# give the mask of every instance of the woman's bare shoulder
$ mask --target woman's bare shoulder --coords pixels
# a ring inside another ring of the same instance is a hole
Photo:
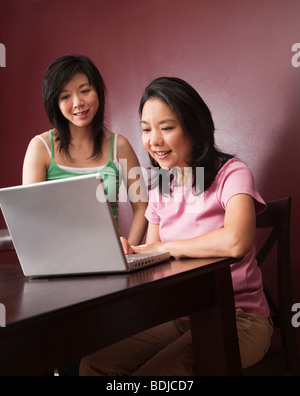
[[[36,135],[33,137],[31,139],[28,146],[28,150],[32,152],[36,151],[36,150],[41,153],[45,153],[48,152],[47,147],[46,149],[45,142],[48,147],[50,150],[51,145],[50,140],[50,133],[51,132],[47,131]],[[41,137],[42,139],[38,138]]]

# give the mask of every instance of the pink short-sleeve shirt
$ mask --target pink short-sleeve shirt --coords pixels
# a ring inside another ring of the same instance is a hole
[[[229,199],[238,194],[247,194],[254,198],[257,213],[262,212],[266,206],[265,202],[255,188],[253,176],[246,164],[237,159],[230,159],[220,170],[210,188],[199,196],[195,196],[190,188],[186,186],[173,188],[173,193],[169,196],[162,196],[157,188],[150,191],[148,208],[146,212],[146,217],[151,224],[159,224],[160,237],[162,242],[194,238],[224,226],[225,209]],[[231,266],[233,285],[235,296],[236,308],[242,308],[245,312],[259,315],[263,317],[269,317],[270,311],[263,290],[262,275],[255,258],[256,250],[255,245],[242,261]]]

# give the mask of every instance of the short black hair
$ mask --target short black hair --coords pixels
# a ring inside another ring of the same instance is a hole
[[[43,84],[43,96],[44,104],[49,120],[56,130],[58,135],[59,149],[69,156],[70,133],[69,122],[63,115],[60,110],[58,104],[58,98],[63,86],[67,83],[71,81],[76,74],[81,73],[86,75],[90,83],[97,91],[99,102],[99,108],[93,120],[94,146],[92,157],[97,157],[101,155],[101,150],[104,134],[104,119],[106,92],[106,88],[102,77],[99,71],[92,61],[87,56],[81,55],[64,55],[53,62],[46,71]]]
[[[233,156],[219,151],[216,146],[214,137],[215,129],[214,122],[210,110],[204,101],[195,89],[189,84],[180,78],[172,77],[162,77],[154,80],[146,87],[140,103],[139,112],[141,118],[144,106],[147,101],[151,99],[158,99],[166,103],[176,114],[183,130],[185,134],[190,140],[193,148],[191,161],[189,165],[193,168],[194,176],[197,167],[204,167],[204,190],[207,190],[213,182],[220,168]],[[150,156],[151,162],[154,167],[160,168],[158,163]]]

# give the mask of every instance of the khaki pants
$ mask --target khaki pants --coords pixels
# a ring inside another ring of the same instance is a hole
[[[171,321],[148,330],[126,339],[86,357],[82,360],[80,368],[80,375],[85,376],[190,376],[196,374],[196,370],[192,344],[191,333],[189,327],[181,324],[176,321]],[[236,309],[236,315],[239,343],[242,363],[242,367],[246,368],[260,361],[268,350],[273,332],[273,328],[268,319],[262,318],[256,315],[246,313],[241,309]]]

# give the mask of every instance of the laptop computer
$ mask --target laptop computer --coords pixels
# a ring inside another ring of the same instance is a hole
[[[24,275],[30,277],[45,277],[92,274],[129,272],[170,259],[170,253],[125,256],[120,240],[109,202],[105,198],[106,194],[103,180],[99,174],[93,174],[59,180],[43,182],[30,185],[0,189],[0,204],[5,220],[13,241]]]

